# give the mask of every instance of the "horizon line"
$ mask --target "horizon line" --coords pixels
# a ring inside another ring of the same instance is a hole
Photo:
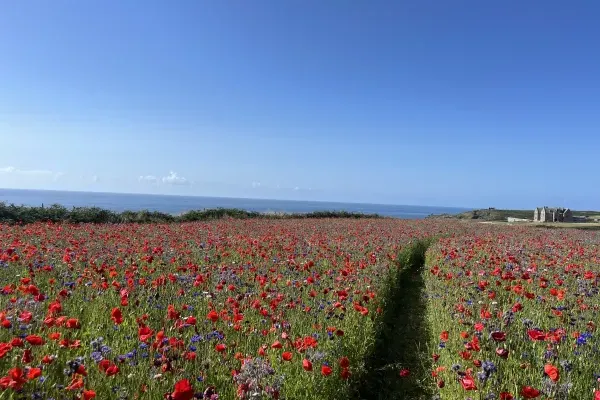
[[[137,195],[161,197],[161,196],[172,197],[212,198],[223,199],[246,200],[254,200],[279,201],[284,202],[288,201],[302,203],[322,203],[345,204],[364,205],[387,206],[427,207],[434,208],[459,209],[467,211],[477,209],[472,207],[452,206],[427,205],[407,204],[385,203],[371,203],[365,202],[343,201],[309,200],[297,200],[266,198],[238,197],[222,196],[193,195],[171,194],[142,193],[122,192],[113,192],[86,190],[70,190],[48,189],[35,189],[13,188],[0,188],[0,190],[32,191],[51,192],[76,193],[90,193],[133,196]]]

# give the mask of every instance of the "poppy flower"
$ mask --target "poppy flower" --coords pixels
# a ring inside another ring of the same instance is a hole
[[[463,388],[464,389],[468,391],[475,390],[477,390],[477,385],[476,387],[475,382],[472,377],[467,376],[461,379],[460,378],[460,383]]]
[[[321,374],[324,376],[328,376],[332,373],[332,369],[330,367],[326,365],[322,365],[321,370]]]
[[[100,370],[106,374],[107,376],[111,376],[115,375],[119,372],[119,368],[113,363],[107,359],[103,359],[105,360],[100,361],[98,365]]]
[[[343,368],[348,368],[350,364],[349,360],[348,358],[344,356],[345,357],[340,358],[339,363],[340,367]]]
[[[193,399],[194,395],[195,395],[194,390],[190,383],[188,379],[182,379],[176,383],[174,387],[174,391],[172,392],[171,397],[174,400],[189,400]]]
[[[285,361],[291,361],[293,356],[291,352],[284,352],[282,355],[282,359]]]
[[[399,376],[402,377],[408,377],[410,374],[410,370],[406,369],[402,369],[401,371],[400,369]]]
[[[121,310],[118,308],[116,307],[112,309],[111,314],[111,318],[116,325],[119,325],[123,322],[123,318]]]
[[[304,370],[307,371],[312,371],[313,367],[311,362],[307,359],[303,359],[302,364]]]
[[[505,332],[495,331],[497,332],[492,332],[491,335],[492,339],[497,342],[504,342],[506,339],[506,334]]]
[[[340,373],[340,375],[341,379],[346,380],[351,376],[350,372],[348,368],[343,368]]]
[[[207,319],[214,323],[218,321],[219,317],[219,316],[216,311],[212,310],[207,314]]]
[[[84,384],[83,379],[81,376],[74,376],[71,382],[66,388],[66,390],[78,390],[82,388],[83,388]]]
[[[442,332],[441,332],[440,336],[440,340],[444,342],[448,340],[449,338],[449,333],[448,331],[444,331]]]
[[[25,337],[25,339],[30,345],[35,346],[39,346],[44,344],[44,342],[43,338],[37,335],[29,335]]]
[[[2,359],[7,353],[11,351],[13,346],[11,344],[7,343],[0,343],[0,359]]]
[[[96,396],[96,395],[95,391],[91,390],[83,390],[83,400],[91,400],[95,398]]]
[[[559,371],[557,367],[551,364],[547,364],[544,366],[544,370],[545,374],[553,381],[556,382],[558,381],[560,376]]]
[[[215,346],[215,350],[218,352],[224,352],[226,350],[227,346],[224,344],[220,343]]]
[[[497,348],[496,350],[496,354],[500,357],[504,359],[508,358],[509,354],[509,352],[507,349],[503,348]]]
[[[543,332],[539,330],[535,329],[531,329],[527,331],[528,336],[533,340],[536,341],[543,341],[546,339],[547,335]]]
[[[138,336],[140,341],[142,342],[146,342],[153,336],[154,332],[148,327],[144,325],[145,326],[141,326],[138,330]]]
[[[27,379],[30,380],[36,379],[42,375],[42,370],[39,368],[30,368],[27,374]]]
[[[501,392],[500,395],[500,400],[512,400],[515,398],[508,392]]]
[[[281,343],[277,340],[271,345],[272,350],[273,349],[281,349],[283,347]]]
[[[45,364],[50,364],[54,361],[54,357],[53,357],[49,355],[45,355],[42,359],[42,363]]]
[[[30,349],[26,349],[23,353],[22,360],[21,358],[22,363],[26,364],[30,363],[33,359],[31,350]]]
[[[524,386],[521,390],[520,394],[525,398],[527,399],[531,399],[539,397],[541,393],[540,391],[530,386]]]
[[[78,319],[76,318],[71,318],[67,319],[65,326],[69,329],[80,329],[81,325]]]

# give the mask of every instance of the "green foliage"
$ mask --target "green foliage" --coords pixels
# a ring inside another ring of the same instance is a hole
[[[534,207],[530,210],[509,210],[491,208],[487,209],[479,209],[468,211],[454,215],[447,214],[437,215],[433,215],[430,217],[437,217],[457,219],[475,220],[484,221],[506,221],[508,217],[527,219],[532,220],[534,215]],[[572,211],[574,217],[590,217],[600,214],[596,211]]]
[[[376,214],[366,214],[343,211],[318,211],[303,214],[297,213],[291,214],[285,213],[269,214],[230,208],[220,208],[188,211],[179,215],[174,215],[162,212],[145,210],[116,212],[96,207],[76,207],[69,209],[61,205],[56,204],[49,207],[35,207],[19,206],[0,202],[0,223],[15,224],[27,224],[36,222],[71,223],[169,223],[203,221],[227,218],[242,219],[260,219],[313,218],[317,219],[328,218],[382,218]]]

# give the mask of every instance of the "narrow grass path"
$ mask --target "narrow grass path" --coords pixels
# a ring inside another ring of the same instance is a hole
[[[415,242],[401,253],[398,260],[401,266],[395,276],[391,277],[385,297],[386,305],[381,325],[376,333],[376,342],[372,352],[367,357],[366,371],[357,382],[357,398],[362,400],[431,399],[432,392],[431,369],[431,355],[426,353],[425,349],[429,334],[426,318],[426,300],[423,292],[424,284],[422,273],[425,262],[425,254],[433,239],[427,239]],[[408,376],[400,376],[401,370],[408,370]]]

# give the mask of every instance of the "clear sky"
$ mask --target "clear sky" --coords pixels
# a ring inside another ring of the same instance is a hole
[[[222,0],[214,1],[102,0],[4,1],[0,15],[0,187],[101,191],[483,207],[532,207],[548,204],[600,210],[600,1],[474,1]]]

